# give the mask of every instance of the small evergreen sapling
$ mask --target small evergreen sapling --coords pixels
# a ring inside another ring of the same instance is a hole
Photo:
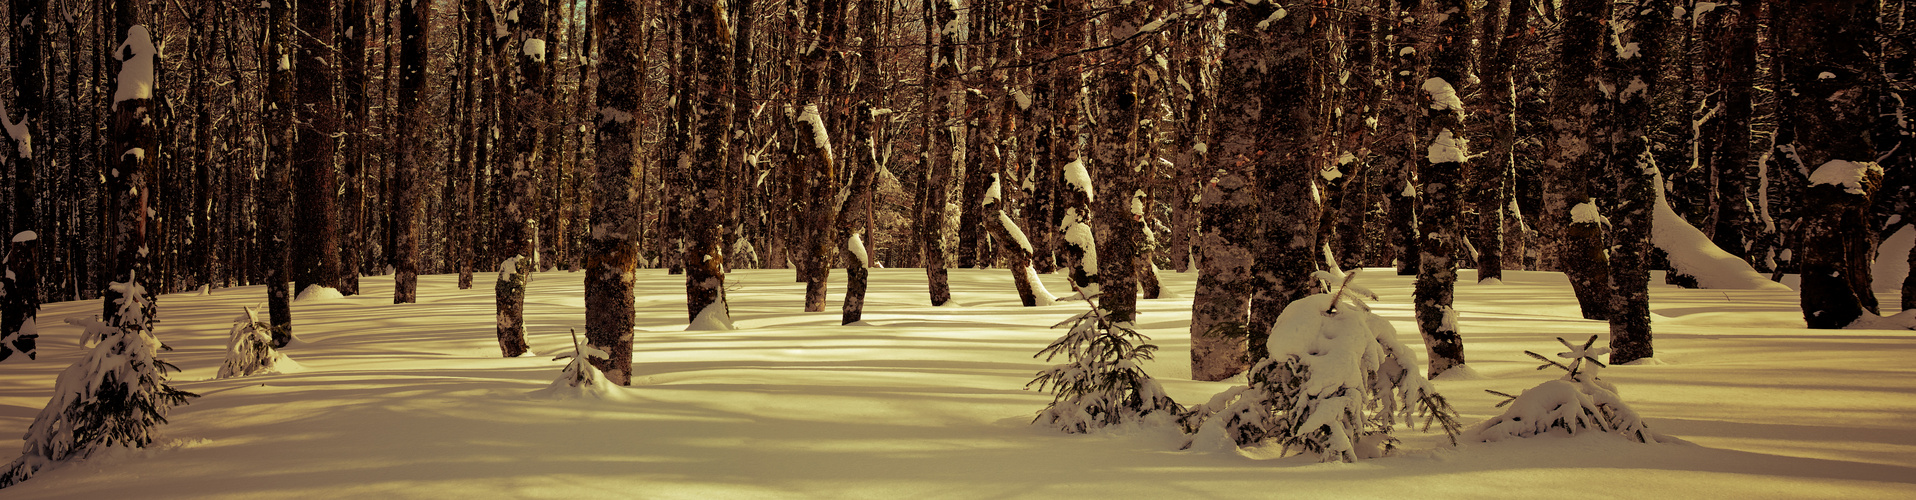
[[[548,399],[593,399],[622,400],[624,396],[621,386],[609,380],[602,371],[595,367],[589,360],[593,358],[602,360],[610,357],[605,351],[591,346],[573,330],[572,335],[575,349],[573,353],[557,356],[554,360],[571,358],[559,377],[545,388],[531,392],[532,397]]]
[[[230,332],[226,358],[215,378],[227,378],[242,377],[259,374],[281,373],[299,365],[272,347],[272,326],[269,321],[258,318],[257,311],[251,308],[243,308],[244,313],[235,319],[235,324]]]
[[[1597,377],[1598,369],[1606,366],[1597,359],[1611,350],[1606,347],[1593,347],[1598,337],[1594,335],[1580,346],[1557,338],[1569,350],[1556,355],[1572,361],[1566,365],[1534,352],[1524,353],[1545,362],[1538,370],[1555,367],[1567,372],[1563,377],[1542,383],[1517,395],[1493,391],[1486,391],[1507,398],[1496,406],[1505,409],[1502,414],[1475,425],[1465,432],[1469,439],[1486,442],[1556,433],[1571,435],[1592,431],[1617,434],[1638,442],[1682,442],[1676,438],[1651,431],[1638,414],[1620,398],[1614,385]]]
[[[1271,356],[1251,369],[1248,385],[1228,389],[1179,419],[1193,438],[1186,447],[1228,448],[1267,442],[1318,455],[1322,461],[1347,461],[1384,455],[1398,441],[1389,434],[1401,417],[1406,423],[1421,417],[1425,431],[1434,423],[1454,439],[1460,427],[1450,406],[1418,369],[1417,354],[1396,339],[1395,329],[1383,318],[1372,313],[1359,296],[1376,296],[1349,283],[1356,273],[1319,272],[1317,278],[1337,285],[1334,293],[1313,295],[1289,304],[1274,323],[1268,345]]]
[[[22,456],[0,471],[0,489],[18,483],[54,462],[86,457],[106,447],[121,446],[140,448],[152,442],[154,428],[167,422],[165,415],[171,407],[181,405],[197,395],[167,385],[167,372],[179,369],[156,356],[162,345],[152,334],[154,304],[136,279],[128,283],[111,283],[112,290],[119,292],[117,329],[91,348],[85,357],[59,374],[53,396],[27,430]]]
[[[1069,433],[1086,433],[1099,428],[1144,420],[1149,417],[1178,415],[1184,409],[1166,394],[1160,384],[1143,371],[1137,362],[1151,359],[1157,346],[1145,342],[1149,340],[1126,323],[1109,322],[1094,300],[1088,300],[1090,310],[1057,324],[1054,328],[1070,324],[1069,331],[1036,354],[1049,361],[1062,354],[1069,361],[1039,372],[1027,386],[1054,392],[1054,400],[1033,421]]]

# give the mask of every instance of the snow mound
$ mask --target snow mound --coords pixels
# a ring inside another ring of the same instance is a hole
[[[536,399],[559,400],[587,400],[628,401],[631,397],[624,388],[609,381],[601,371],[587,363],[580,362],[568,365],[567,372],[544,388],[529,392],[526,396]],[[567,380],[574,376],[575,368],[580,379],[579,385],[574,385]]]
[[[728,307],[724,300],[720,300],[708,305],[688,325],[685,331],[715,331],[734,330],[735,326],[729,315]]]
[[[1873,289],[1879,292],[1899,292],[1909,272],[1908,257],[1912,248],[1916,246],[1916,225],[1905,225],[1881,242],[1871,268]]]
[[[1654,182],[1658,189],[1655,201],[1652,231],[1652,242],[1667,254],[1672,267],[1682,273],[1695,277],[1699,288],[1710,289],[1728,289],[1788,291],[1788,287],[1771,280],[1754,270],[1748,263],[1716,246],[1704,233],[1692,226],[1670,207],[1664,194],[1662,177],[1659,171]]]
[[[344,297],[337,289],[315,284],[309,286],[295,297],[295,302],[329,302],[338,300]]]

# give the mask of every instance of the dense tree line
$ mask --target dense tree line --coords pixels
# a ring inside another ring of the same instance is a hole
[[[1191,326],[1193,377],[1227,379],[1265,355],[1263,340],[1284,304],[1313,293],[1313,272],[1326,267],[1392,266],[1418,276],[1414,300],[1433,375],[1465,364],[1466,335],[1450,302],[1459,267],[1493,281],[1507,268],[1565,271],[1587,318],[1610,320],[1616,361],[1649,357],[1648,272],[1678,261],[1652,222],[1661,203],[1755,272],[1801,274],[1806,319],[1814,327],[1842,327],[1877,312],[1867,269],[1878,241],[1912,219],[1912,19],[1907,0],[1705,2],[1692,0],[1338,0],[1323,2],[980,0],[273,0],[256,4],[130,0],[15,0],[5,4],[7,64],[0,81],[7,133],[0,233],[9,236],[1,353],[29,352],[37,303],[110,296],[109,283],[138,281],[151,294],[267,283],[276,343],[296,332],[290,297],[312,284],[360,295],[359,276],[396,274],[395,303],[415,302],[417,275],[494,273],[502,354],[526,353],[523,291],[534,270],[584,270],[593,361],[616,382],[629,378],[632,272],[657,267],[685,274],[688,322],[726,327],[725,273],[732,268],[791,268],[806,288],[805,311],[825,310],[833,268],[851,273],[843,320],[858,321],[866,267],[923,267],[931,305],[949,301],[948,267],[1005,267],[1026,305],[1049,303],[1034,275],[1067,272],[1078,298],[1096,296],[1108,322],[1133,321],[1137,298],[1155,298],[1158,268],[1199,273]],[[1693,285],[1695,270],[1673,266],[1671,282]],[[119,83],[144,68],[146,86]]]

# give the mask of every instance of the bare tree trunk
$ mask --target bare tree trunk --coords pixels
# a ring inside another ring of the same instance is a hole
[[[599,116],[596,121],[597,149],[592,196],[592,224],[585,267],[586,315],[586,345],[607,354],[603,358],[595,355],[588,360],[614,383],[630,386],[634,314],[634,287],[638,250],[639,217],[635,198],[634,153],[639,143],[636,115],[642,111],[638,85],[629,84],[641,78],[637,61],[646,56],[639,34],[642,27],[644,1],[635,0],[596,0],[598,9],[593,18],[594,39],[601,41],[598,88]]]
[[[1486,30],[1486,34],[1502,38],[1490,63],[1483,66],[1483,72],[1488,74],[1486,89],[1490,96],[1486,101],[1491,104],[1487,113],[1494,121],[1492,143],[1485,160],[1476,164],[1474,170],[1478,210],[1478,280],[1502,279],[1502,270],[1508,267],[1504,256],[1507,207],[1513,203],[1513,186],[1506,184],[1516,167],[1517,90],[1514,78],[1522,52],[1527,48],[1531,0],[1507,0],[1507,17],[1501,30]],[[1509,255],[1520,263],[1522,255]]]
[[[722,0],[686,0],[682,19],[687,53],[682,55],[690,91],[691,111],[680,138],[687,179],[687,244],[683,258],[685,269],[689,317],[695,320],[709,308],[718,308],[716,312],[729,311],[724,294],[723,212],[719,210],[689,209],[693,207],[722,207],[722,178],[733,125],[732,64],[733,36],[722,21],[727,14]]]
[[[13,230],[7,235],[9,247],[0,267],[4,269],[4,278],[0,278],[0,361],[18,352],[30,359],[37,357],[37,316],[40,304],[39,251],[39,232],[46,230],[37,216],[35,201],[39,196],[35,177],[40,164],[36,158],[33,143],[34,136],[44,136],[46,111],[41,95],[48,82],[42,68],[41,47],[46,5],[43,0],[14,0],[10,7],[10,37],[13,84],[16,91],[16,106],[9,110],[0,102],[0,122],[4,122],[4,134],[12,140],[11,147],[0,147],[0,155],[14,154]],[[11,116],[17,112],[20,117],[16,122]]]
[[[1246,63],[1264,73],[1260,82],[1261,108],[1241,108],[1253,125],[1253,133],[1255,148],[1245,152],[1235,145],[1221,152],[1219,162],[1250,161],[1258,166],[1259,210],[1252,275],[1255,279],[1247,332],[1251,364],[1268,357],[1269,330],[1286,305],[1311,293],[1309,277],[1316,269],[1321,211],[1314,182],[1319,173],[1313,162],[1319,119],[1313,100],[1322,96],[1312,88],[1313,58],[1309,44],[1321,35],[1322,25],[1311,22],[1317,14],[1295,11],[1266,23],[1273,15],[1263,14],[1278,6],[1252,6],[1244,25],[1236,25],[1236,15],[1226,21],[1238,27],[1232,31],[1262,31],[1263,45]],[[1230,110],[1220,110],[1221,116],[1234,113]]]
[[[306,0],[297,2],[296,22],[300,32],[296,37],[296,121],[293,166],[298,177],[295,206],[297,245],[293,245],[294,258],[292,277],[296,294],[314,284],[336,288],[339,282],[338,221],[335,211],[338,181],[334,163],[337,146],[335,135],[340,129],[334,103],[335,63],[341,55],[334,48],[332,0]]]
[[[948,250],[946,235],[957,228],[946,222],[945,213],[956,177],[958,155],[955,146],[956,132],[950,129],[959,100],[956,94],[962,86],[957,80],[957,48],[961,41],[948,35],[936,45],[937,55],[927,76],[927,105],[933,109],[928,114],[928,164],[926,195],[921,211],[920,231],[924,250],[923,265],[927,274],[931,306],[941,306],[950,300],[951,294],[947,276]],[[949,2],[926,0],[926,21],[935,27],[948,25],[958,19]],[[928,44],[933,36],[928,30],[927,36]]]
[[[1611,277],[1614,293],[1609,323],[1612,364],[1653,357],[1648,291],[1651,226],[1656,193],[1656,148],[1650,136],[1659,124],[1651,114],[1652,96],[1656,94],[1658,72],[1665,56],[1664,33],[1672,7],[1668,0],[1639,0],[1632,4],[1620,3],[1616,15],[1624,30],[1613,29],[1613,45],[1604,51],[1616,93],[1617,144],[1613,179],[1616,185],[1617,205],[1610,220],[1616,241]]]
[[[1437,15],[1430,52],[1430,76],[1421,85],[1426,111],[1427,152],[1419,176],[1422,186],[1420,197],[1420,264],[1414,291],[1415,315],[1429,355],[1428,376],[1434,377],[1465,364],[1463,345],[1453,305],[1457,266],[1454,258],[1455,244],[1463,241],[1459,223],[1461,174],[1466,158],[1463,120],[1465,113],[1456,85],[1463,84],[1467,77],[1466,61],[1468,48],[1466,31],[1471,19],[1470,5],[1465,0],[1439,0],[1432,8]]]
[[[259,241],[262,246],[258,267],[264,270],[263,280],[268,292],[269,314],[275,347],[282,347],[292,340],[288,272],[290,261],[290,214],[293,160],[296,134],[295,74],[291,65],[292,51],[296,46],[292,6],[285,2],[271,4],[268,10],[268,56],[264,63],[268,68],[266,119],[267,150],[261,189],[263,196],[257,208],[261,219]]]
[[[346,0],[341,18],[345,31],[339,42],[341,53],[337,56],[342,68],[340,89],[346,103],[344,143],[344,190],[339,217],[342,224],[339,233],[343,235],[340,260],[338,286],[343,295],[359,295],[359,279],[365,254],[365,230],[364,217],[367,212],[366,181],[366,165],[369,155],[369,103],[366,70],[368,55],[366,40],[372,25],[369,19],[371,13],[366,0]]]
[[[394,297],[394,304],[417,302],[417,279],[419,259],[419,226],[423,213],[418,179],[429,163],[430,153],[422,147],[427,139],[427,122],[430,116],[420,99],[430,80],[427,70],[427,43],[432,32],[433,0],[417,0],[407,3],[401,14],[401,34],[397,121],[395,154],[397,158],[392,189],[395,206],[393,228],[396,293]]]
[[[1801,248],[1797,254],[1802,273],[1801,304],[1810,328],[1842,328],[1867,313],[1879,313],[1869,278],[1874,234],[1868,222],[1868,211],[1883,181],[1872,133],[1877,90],[1872,82],[1876,67],[1869,54],[1874,36],[1878,4],[1870,0],[1790,1],[1775,2],[1777,42],[1782,49],[1777,62],[1784,82],[1784,122],[1794,135],[1793,152],[1803,167],[1813,170],[1805,197]]]
[[[1558,65],[1560,73],[1553,95],[1552,126],[1556,139],[1548,142],[1556,148],[1548,164],[1553,174],[1546,177],[1544,216],[1565,222],[1545,226],[1562,228],[1562,234],[1544,238],[1546,251],[1545,258],[1557,262],[1568,278],[1586,319],[1604,320],[1609,315],[1610,295],[1608,251],[1603,239],[1600,215],[1590,177],[1607,163],[1610,147],[1608,116],[1602,112],[1603,101],[1599,99],[1600,76],[1597,64],[1600,49],[1607,46],[1604,22],[1607,17],[1607,6],[1602,0],[1575,0],[1565,4],[1564,39]]]
[[[546,52],[545,0],[519,0],[516,7],[517,22],[508,15],[508,25],[513,35],[500,54],[516,60],[514,79],[501,89],[512,96],[505,106],[504,134],[511,138],[510,162],[503,171],[509,176],[503,183],[506,198],[500,234],[501,252],[504,257],[495,286],[498,340],[504,357],[516,357],[529,351],[523,325],[524,293],[532,272],[536,271],[534,239],[537,231],[530,212],[534,209],[534,171],[540,159],[538,154],[543,137],[541,119],[548,101],[545,66]]]

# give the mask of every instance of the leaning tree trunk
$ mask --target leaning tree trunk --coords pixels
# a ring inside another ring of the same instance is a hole
[[[0,261],[0,269],[4,269],[4,278],[0,278],[0,360],[7,359],[17,352],[30,359],[37,357],[37,315],[39,307],[39,231],[45,231],[36,217],[35,200],[41,197],[34,184],[38,164],[33,146],[33,137],[44,130],[45,112],[41,94],[47,80],[42,70],[40,48],[46,6],[43,0],[13,0],[11,7],[13,82],[17,96],[15,109],[9,110],[0,102],[0,122],[4,122],[4,135],[12,140],[12,147],[0,148],[0,156],[14,154],[13,229],[4,261]],[[21,116],[17,122],[11,118],[15,111]]]
[[[338,218],[335,210],[338,182],[334,163],[339,125],[334,101],[335,65],[341,55],[334,46],[332,1],[297,1],[296,23],[300,32],[296,39],[296,122],[293,167],[298,178],[294,213],[296,224],[292,276],[296,294],[315,284],[335,288],[339,286]]]
[[[500,228],[501,262],[495,288],[497,319],[497,339],[504,357],[517,357],[529,351],[523,324],[525,289],[536,266],[532,242],[536,229],[531,221],[533,204],[533,171],[540,159],[538,154],[543,134],[539,132],[541,118],[548,100],[545,67],[546,51],[545,0],[522,0],[518,5],[518,22],[507,22],[514,30],[513,43],[500,52],[516,60],[514,79],[503,86],[504,93],[511,95],[505,105],[503,129],[510,132],[510,162],[503,170],[507,177],[502,183],[506,199]]]
[[[1545,259],[1554,259],[1570,281],[1585,319],[1604,320],[1610,307],[1609,262],[1591,177],[1609,161],[1609,118],[1599,107],[1608,103],[1599,99],[1600,75],[1597,68],[1599,50],[1607,46],[1605,24],[1607,4],[1601,0],[1574,0],[1565,4],[1565,24],[1551,122],[1555,140],[1545,141],[1554,147],[1554,153],[1548,163],[1552,174],[1545,176],[1544,218],[1546,228],[1562,228],[1562,234],[1544,238]]]
[[[725,5],[722,0],[687,0],[682,19],[687,52],[679,64],[689,65],[684,76],[688,81],[690,113],[679,138],[685,161],[679,165],[690,170],[680,173],[687,181],[685,215],[691,217],[685,226],[687,243],[681,261],[685,268],[688,314],[692,321],[706,315],[710,321],[729,316],[724,294],[723,212],[714,208],[723,206],[722,180],[733,123],[732,68],[733,42],[723,22]]]
[[[1609,316],[1611,364],[1624,363],[1653,356],[1648,291],[1648,261],[1652,247],[1650,234],[1656,190],[1655,149],[1650,135],[1659,124],[1651,114],[1652,97],[1656,92],[1657,74],[1664,57],[1664,32],[1672,7],[1668,0],[1640,0],[1633,4],[1620,4],[1615,16],[1621,29],[1613,29],[1612,45],[1604,51],[1616,93],[1617,142],[1613,162],[1617,201],[1611,222],[1616,242],[1612,260],[1611,282],[1615,291]]]
[[[1785,86],[1784,121],[1795,133],[1794,151],[1804,167],[1813,169],[1804,202],[1803,232],[1797,259],[1802,272],[1801,301],[1805,318],[1811,328],[1841,328],[1878,309],[1870,284],[1871,231],[1867,215],[1881,182],[1882,170],[1876,163],[1877,151],[1871,131],[1876,103],[1875,68],[1868,49],[1873,45],[1877,3],[1869,0],[1777,1],[1775,6],[1777,42],[1782,49],[1777,63]]]
[[[261,181],[262,196],[258,205],[259,223],[260,264],[269,299],[269,317],[274,345],[281,348],[292,340],[290,306],[291,296],[287,274],[290,258],[290,221],[293,155],[295,133],[294,72],[289,62],[293,56],[287,52],[297,46],[294,32],[292,6],[285,1],[270,5],[268,30],[269,56],[265,64],[271,68],[267,77],[265,126],[267,138],[266,163]]]
[[[641,78],[637,66],[645,51],[637,35],[642,28],[641,0],[597,0],[598,10],[594,15],[594,37],[601,42],[598,88],[599,118],[596,122],[596,166],[591,193],[592,224],[585,267],[586,315],[586,344],[606,356],[592,356],[588,360],[610,380],[621,385],[630,385],[634,313],[634,286],[638,252],[639,216],[635,197],[634,154],[640,140],[635,116],[642,111],[637,85],[628,84]]]
[[[1269,12],[1280,7],[1273,4],[1250,6],[1247,17],[1227,16],[1237,32],[1261,32],[1262,44],[1244,61],[1258,72],[1258,108],[1247,109],[1251,127],[1234,129],[1254,135],[1252,152],[1224,151],[1218,161],[1251,161],[1256,167],[1260,189],[1255,261],[1252,265],[1255,292],[1251,301],[1248,325],[1249,355],[1252,364],[1268,357],[1267,342],[1272,326],[1287,304],[1311,294],[1310,276],[1316,269],[1322,203],[1317,198],[1317,169],[1313,164],[1318,120],[1316,100],[1324,97],[1312,89],[1313,59],[1309,45],[1322,34],[1323,24],[1313,22],[1318,13],[1292,12],[1272,21]],[[1242,137],[1225,141],[1245,141]]]
[[[1464,83],[1468,72],[1465,66],[1468,48],[1466,33],[1471,17],[1470,5],[1465,0],[1441,0],[1432,8],[1437,14],[1430,52],[1430,75],[1421,85],[1426,111],[1427,153],[1420,164],[1419,178],[1422,183],[1420,213],[1419,270],[1414,289],[1415,316],[1429,356],[1428,376],[1435,377],[1465,364],[1463,346],[1453,305],[1457,266],[1453,255],[1455,244],[1462,241],[1459,224],[1461,175],[1467,155],[1463,122],[1465,111],[1455,85]]]
[[[423,215],[417,178],[424,172],[431,155],[423,146],[428,137],[427,122],[431,116],[419,99],[428,82],[427,63],[427,42],[432,31],[433,0],[420,0],[406,4],[400,15],[401,47],[397,118],[394,176],[392,189],[395,207],[392,226],[394,245],[393,258],[396,270],[394,304],[415,303],[417,299],[417,278],[419,258],[419,224]]]

